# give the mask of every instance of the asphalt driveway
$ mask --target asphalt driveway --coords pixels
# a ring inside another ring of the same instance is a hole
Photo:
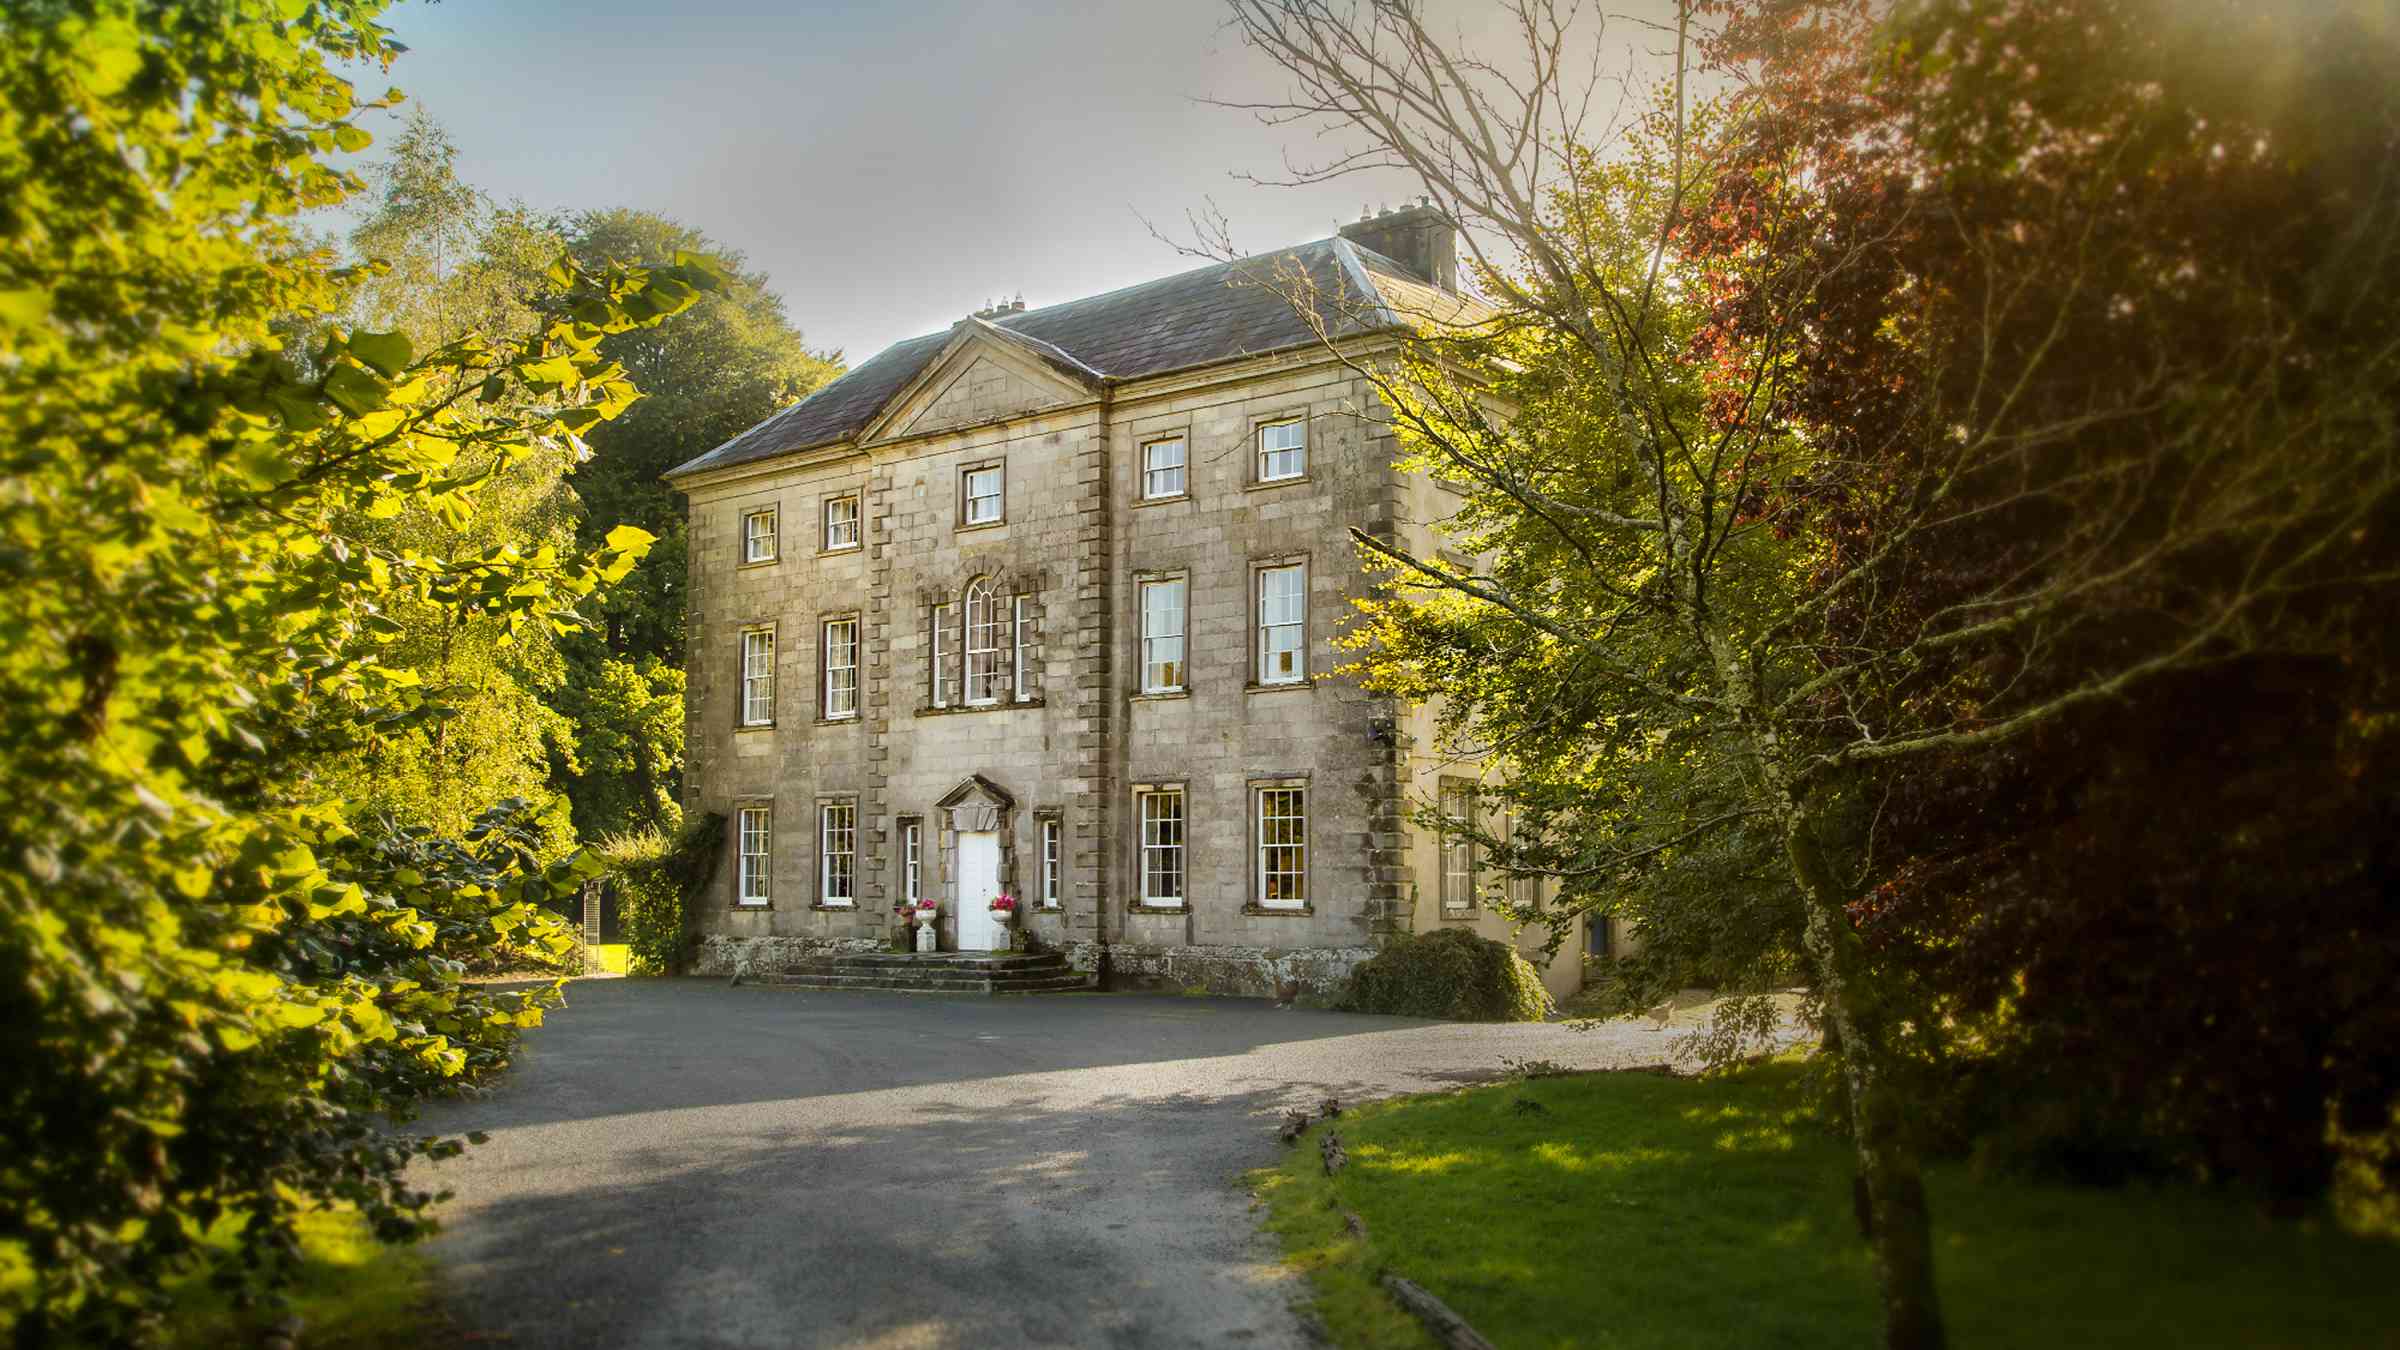
[[[1257,1230],[1240,1174],[1276,1156],[1272,1125],[1284,1107],[1417,1091],[1495,1076],[1505,1056],[1594,1068],[1660,1062],[1675,1034],[1638,1022],[1583,1033],[1560,1026],[1477,1026],[1275,1009],[1258,1002],[1141,996],[953,997],[735,989],[717,981],[580,981],[494,1093],[429,1114],[427,1128],[490,1131],[490,1142],[418,1173],[424,1184],[456,1191],[435,1246],[461,1340],[514,1346],[751,1347],[1286,1346],[1307,1344],[1290,1280]]]

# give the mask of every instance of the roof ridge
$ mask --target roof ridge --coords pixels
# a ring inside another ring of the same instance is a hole
[[[1322,340],[1325,334],[1291,313],[1277,287],[1233,285],[1233,279],[1266,267],[1295,266],[1319,292],[1358,293],[1342,300],[1334,325],[1345,332],[1398,324],[1397,312],[1376,277],[1388,273],[1394,283],[1408,282],[1407,269],[1336,234],[1203,265],[1058,303],[998,316],[973,316],[940,330],[893,342],[840,376],[723,443],[668,472],[667,479],[829,445],[854,435],[915,380],[961,331],[984,331],[1070,373],[1107,381],[1137,379],[1233,357],[1257,355]]]
[[[1013,312],[992,321],[1005,326],[1011,321],[1025,320],[1057,309],[1109,299],[1142,289],[1191,279],[1203,273],[1228,268],[1282,254],[1293,254],[1305,249],[1334,242],[1340,236],[1328,236],[1230,259],[1215,261],[1179,272],[1132,283],[1106,291],[1056,302],[1039,308]]]

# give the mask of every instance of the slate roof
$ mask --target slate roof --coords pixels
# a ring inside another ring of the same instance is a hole
[[[1313,343],[1319,336],[1286,299],[1287,293],[1307,293],[1335,337],[1391,327],[1420,317],[1427,297],[1444,297],[1401,264],[1336,236],[1229,263],[1214,264],[1087,298],[990,318],[990,323],[1041,355],[1086,378],[1125,381]],[[955,328],[896,343],[794,405],[665,475],[668,479],[836,443],[854,436],[950,344]]]

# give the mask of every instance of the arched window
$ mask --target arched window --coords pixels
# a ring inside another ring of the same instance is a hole
[[[1001,687],[1000,672],[1006,622],[1003,604],[988,578],[976,578],[966,587],[964,604],[965,702],[970,705],[990,704],[999,701]]]

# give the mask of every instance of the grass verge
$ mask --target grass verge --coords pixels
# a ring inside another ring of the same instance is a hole
[[[1326,1330],[1341,1347],[1430,1346],[1421,1329],[1374,1281],[1386,1269],[1427,1286],[1500,1347],[1853,1347],[1874,1343],[1877,1327],[1870,1269],[1850,1216],[1847,1151],[1797,1110],[1796,1067],[1784,1063],[1700,1082],[1638,1072],[1533,1080],[1356,1108],[1336,1123],[1351,1162],[1335,1179],[1322,1176],[1315,1127],[1283,1164],[1250,1177],[1290,1261],[1308,1275]],[[2329,1222],[2270,1223],[2238,1196],[2187,1187],[2068,1188],[1938,1166],[1929,1176],[1942,1293],[1956,1348],[2145,1345],[2258,1348],[2391,1346],[2400,1320],[2400,1242],[2352,1234]],[[1364,1220],[1363,1239],[1345,1230],[1344,1209]]]

